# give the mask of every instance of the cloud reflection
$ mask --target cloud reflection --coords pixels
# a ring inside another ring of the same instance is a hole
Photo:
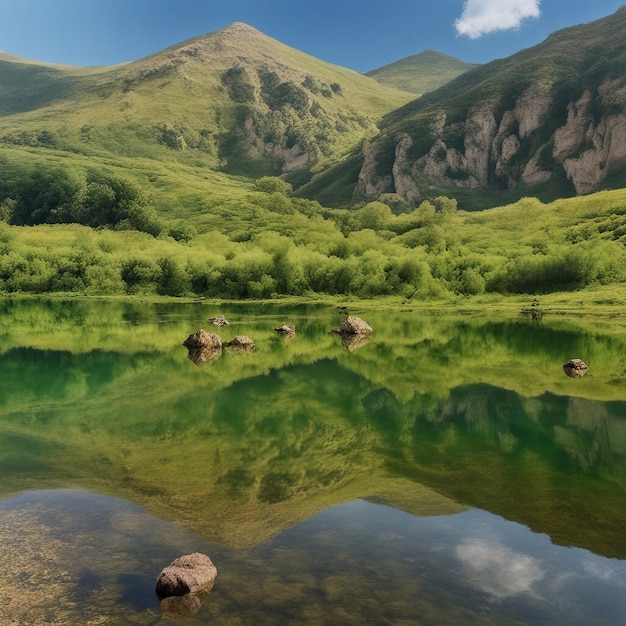
[[[510,549],[498,542],[489,542],[477,539],[471,539],[456,547],[456,553],[473,585],[499,600],[521,593],[533,593],[532,586],[543,579],[545,574],[537,559]]]

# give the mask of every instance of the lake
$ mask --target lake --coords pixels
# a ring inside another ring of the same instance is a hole
[[[348,342],[328,330],[339,328],[345,314],[332,305],[126,303],[119,301],[5,299],[0,305],[0,551],[0,623],[17,625],[184,624],[242,625],[297,624],[411,625],[418,624],[625,624],[626,620],[626,320],[601,321],[546,314],[540,322],[516,314],[506,318],[481,313],[452,315],[426,310],[351,310],[375,329],[364,341]],[[162,609],[155,591],[156,575],[177,557],[194,551],[208,554],[219,571],[213,589],[182,616]],[[201,327],[226,341],[243,334],[256,342],[252,353],[226,349],[201,363],[191,360],[181,342]],[[583,378],[568,378],[561,365],[578,356],[590,366]],[[283,338],[273,329],[285,323],[296,326],[294,338]],[[219,328],[208,321],[222,313],[231,324]]]

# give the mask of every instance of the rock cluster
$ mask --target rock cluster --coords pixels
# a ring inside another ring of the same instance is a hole
[[[231,341],[225,342],[216,334],[200,329],[188,337],[183,343],[189,350],[188,357],[198,365],[202,364],[220,355],[223,347],[242,352],[255,350],[255,342],[250,337],[243,335],[237,335]],[[373,331],[372,327],[361,318],[348,315],[338,330],[331,331],[341,335],[343,346],[352,351],[364,345],[368,337]],[[295,337],[295,325],[284,324],[273,329],[284,338],[289,339]],[[228,324],[223,315],[210,320],[220,325]],[[338,307],[339,312],[346,313],[347,307]]]

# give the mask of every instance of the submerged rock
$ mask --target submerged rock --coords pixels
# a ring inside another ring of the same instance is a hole
[[[251,338],[244,336],[237,336],[229,342],[223,344],[227,347],[239,350],[246,351],[250,351],[254,349],[255,345]]]
[[[344,321],[338,332],[341,334],[356,335],[364,335],[372,333],[373,331],[372,327],[359,317],[353,316],[348,316]]]
[[[574,378],[581,377],[585,375],[588,370],[588,366],[580,359],[576,358],[570,360],[563,365],[563,370],[567,376]]]
[[[156,592],[160,599],[172,596],[184,596],[191,593],[207,593],[212,589],[217,573],[217,569],[207,555],[200,553],[193,553],[179,557],[161,571],[156,582]]]
[[[182,344],[189,349],[221,349],[222,345],[222,339],[216,334],[210,333],[202,329],[199,329],[188,337]]]

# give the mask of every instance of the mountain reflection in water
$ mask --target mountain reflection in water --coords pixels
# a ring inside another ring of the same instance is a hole
[[[511,623],[617,623],[624,620],[625,501],[626,403],[623,334],[545,317],[540,325],[527,320],[456,319],[405,312],[363,312],[375,332],[353,352],[327,331],[337,325],[336,309],[318,306],[233,305],[216,310],[206,305],[7,301],[0,306],[3,334],[0,338],[0,426],[4,571],[0,623],[81,623],[110,617],[110,623],[162,623],[153,583],[160,569],[185,552],[206,551],[219,569],[215,587],[194,618],[198,623]],[[229,334],[251,336],[257,348],[249,354],[226,351],[198,367],[188,360],[182,340],[220,312],[230,319]],[[561,365],[574,356],[584,357],[590,372],[581,380],[564,377]],[[284,321],[297,325],[298,335],[286,343],[273,330]]]

